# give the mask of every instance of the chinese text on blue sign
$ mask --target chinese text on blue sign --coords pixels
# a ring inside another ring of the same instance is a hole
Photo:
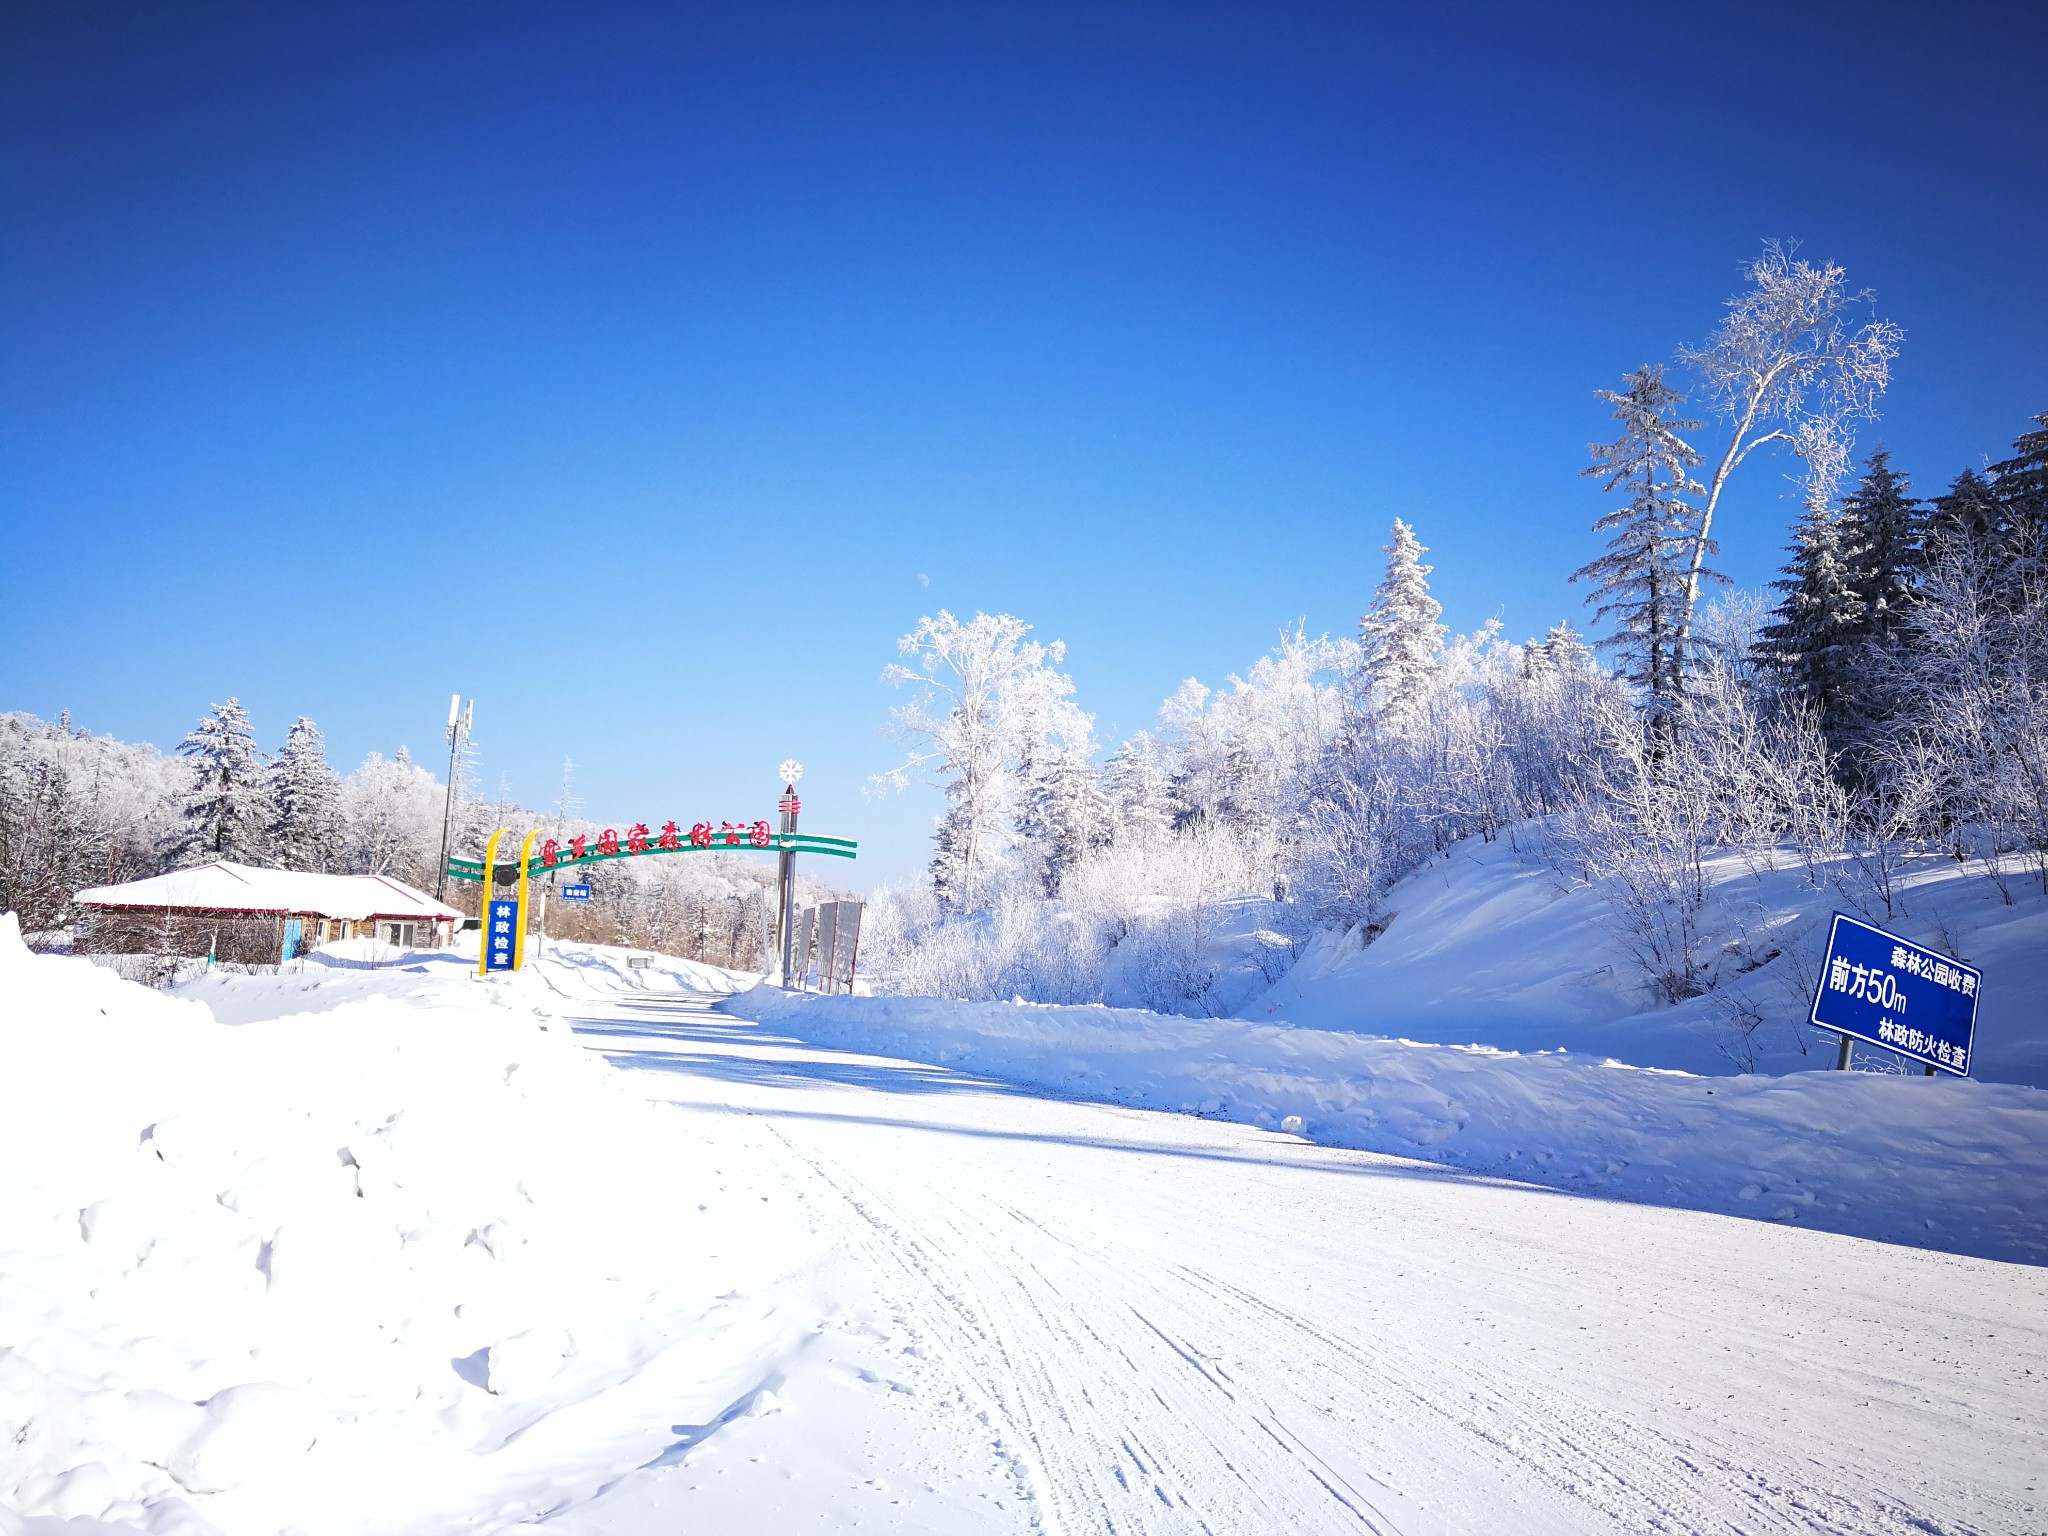
[[[587,901],[591,899],[591,888],[589,884],[580,883],[561,886],[560,894],[562,899],[572,901]]]
[[[487,953],[486,969],[492,971],[513,969],[518,902],[493,900],[488,904],[488,916],[483,936]]]
[[[1811,1014],[1812,1024],[1887,1048],[1939,1070],[1967,1076],[1982,972],[1843,914],[1836,913]]]

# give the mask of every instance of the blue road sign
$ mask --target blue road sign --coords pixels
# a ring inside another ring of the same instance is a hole
[[[561,899],[572,901],[587,901],[591,899],[591,886],[586,883],[564,885],[560,890]]]
[[[1816,1026],[1879,1045],[1939,1070],[1967,1077],[1983,974],[1978,970],[1841,913],[1835,914],[1810,1020]]]
[[[518,920],[518,903],[513,900],[494,900],[489,903],[489,918],[483,939],[487,947],[486,969],[490,971],[509,970],[514,969],[516,925]]]

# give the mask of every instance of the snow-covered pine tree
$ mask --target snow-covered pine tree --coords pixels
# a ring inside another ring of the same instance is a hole
[[[195,774],[184,805],[185,833],[180,852],[188,858],[261,862],[266,855],[271,813],[266,779],[248,716],[235,696],[216,706],[181,743],[178,752],[190,760]]]
[[[1775,612],[1775,622],[1764,627],[1758,643],[1762,658],[1788,694],[1813,710],[1831,750],[1840,751],[1853,730],[1854,677],[1853,659],[1862,624],[1862,604],[1847,577],[1842,520],[1835,511],[1813,497],[1796,529],[1783,577],[1772,584],[1783,596]]]
[[[1894,643],[1904,627],[1912,599],[1914,573],[1919,563],[1920,503],[1908,494],[1908,479],[1890,467],[1888,450],[1880,446],[1871,454],[1857,489],[1842,502],[1841,521],[1846,538],[1842,553],[1845,579],[1862,606],[1860,638],[1881,645]]]
[[[1036,864],[1045,896],[1058,896],[1066,874],[1088,853],[1108,840],[1109,816],[1103,791],[1083,745],[1043,748],[1026,753],[1023,806],[1018,825],[1019,838],[1027,856]]]
[[[1588,445],[1594,462],[1581,474],[1604,477],[1602,491],[1625,493],[1628,501],[1594,521],[1592,530],[1610,534],[1606,553],[1574,572],[1570,580],[1594,583],[1586,601],[1595,607],[1596,621],[1612,621],[1612,633],[1597,643],[1620,658],[1624,676],[1647,695],[1653,710],[1661,713],[1676,705],[1682,693],[1678,635],[1687,602],[1689,561],[1697,535],[1698,511],[1683,498],[1704,494],[1689,472],[1701,457],[1679,434],[1697,430],[1702,423],[1670,414],[1684,399],[1664,382],[1661,366],[1648,365],[1628,376],[1626,392],[1598,391],[1624,429],[1612,443]],[[1702,579],[1723,579],[1702,565]],[[1706,540],[1706,553],[1717,552],[1713,540]]]
[[[1593,654],[1581,635],[1565,620],[1560,620],[1550,628],[1540,646],[1546,667],[1551,671],[1567,674],[1579,669],[1590,667],[1593,663]]]
[[[1434,567],[1420,563],[1425,550],[1407,524],[1397,518],[1392,527],[1385,572],[1371,604],[1360,620],[1361,661],[1374,709],[1383,724],[1398,733],[1419,715],[1430,691],[1446,629],[1439,621],[1442,607],[1430,596],[1426,579]]]
[[[1103,768],[1103,787],[1113,842],[1146,844],[1165,840],[1173,828],[1176,810],[1168,767],[1156,742],[1148,731],[1140,730],[1118,748]]]
[[[341,810],[341,786],[325,755],[322,735],[310,718],[300,717],[289,731],[285,743],[271,766],[270,789],[272,812],[269,841],[275,862],[287,869],[321,871],[339,867],[344,859],[344,834]]]

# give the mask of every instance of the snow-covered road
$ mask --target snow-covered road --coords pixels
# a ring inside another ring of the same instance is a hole
[[[620,995],[574,1020],[583,1040],[780,1181],[805,1220],[843,1239],[823,1288],[856,1323],[790,1366],[774,1412],[722,1427],[549,1526],[588,1536],[702,1528],[1216,1532],[2021,1532],[2048,1529],[2048,1378],[2042,1271],[1754,1221],[1592,1199],[1206,1120],[1038,1097],[942,1068],[818,1049],[686,998]]]

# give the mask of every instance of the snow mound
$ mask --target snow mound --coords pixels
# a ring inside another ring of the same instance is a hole
[[[820,1045],[947,1066],[1063,1095],[1216,1117],[1301,1135],[1320,1143],[1404,1155],[1574,1191],[1802,1224],[1842,1233],[2004,1260],[2048,1264],[2048,1091],[1952,1079],[1819,1071],[1783,1077],[1706,1077],[1571,1057],[1430,1044],[1230,1019],[1201,1020],[1121,1008],[796,995],[765,986],[727,1000],[722,1008]]]
[[[731,1399],[765,1380],[800,1326],[778,1302],[778,1284],[813,1258],[815,1242],[702,1152],[674,1113],[650,1105],[564,1032],[545,1031],[514,989],[451,984],[455,968],[209,979],[166,997],[81,960],[30,955],[10,914],[0,918],[0,1281],[0,1531],[53,1529],[66,1518],[117,1531],[271,1533],[294,1526],[381,1535],[506,1527],[576,1501],[665,1450],[679,1410]],[[208,995],[256,1015],[296,996],[298,1015],[225,1026],[200,999]]]

